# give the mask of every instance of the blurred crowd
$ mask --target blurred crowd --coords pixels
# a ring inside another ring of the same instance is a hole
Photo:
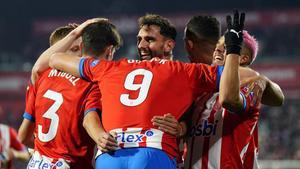
[[[265,27],[261,28],[256,27],[254,28],[249,27],[248,31],[252,33],[258,40],[260,44],[260,49],[258,55],[258,59],[256,63],[262,60],[264,61],[283,60],[287,58],[292,59],[298,59],[298,54],[300,39],[299,28],[300,30],[300,25],[297,26],[285,27],[278,27],[271,29]],[[6,50],[0,50],[0,70],[6,70],[29,71],[32,65],[36,59],[41,53],[43,49],[47,48],[48,44],[48,40],[49,34],[44,34],[38,37],[32,37],[22,48],[18,49],[12,49],[6,48]],[[116,54],[115,59],[126,56],[133,59],[137,57],[136,40],[136,32],[127,34],[123,33],[124,45]],[[178,30],[178,34],[176,42],[176,46],[174,52],[175,59],[187,61],[186,54],[183,47],[183,39],[182,41],[183,34],[183,30]]]
[[[270,159],[274,160],[289,159],[300,160],[300,113],[299,115],[300,109],[299,100],[295,99],[291,100],[285,100],[285,104],[281,107],[270,107],[264,106],[262,110],[260,115],[259,126],[259,159]]]

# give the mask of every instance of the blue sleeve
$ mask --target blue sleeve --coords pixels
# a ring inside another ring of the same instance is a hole
[[[79,69],[80,77],[84,79],[86,79],[86,77],[84,75],[84,64],[85,58],[81,58],[80,61],[79,65]]]
[[[220,81],[221,76],[224,68],[224,66],[217,66],[217,81],[216,79],[217,85],[216,83],[217,87],[217,91],[219,91]]]
[[[28,120],[32,122],[35,122],[35,118],[31,115],[29,113],[26,112],[23,114],[23,118]]]
[[[243,110],[241,111],[245,111],[247,107],[247,101],[245,96],[241,91],[240,94],[242,96],[243,100]]]

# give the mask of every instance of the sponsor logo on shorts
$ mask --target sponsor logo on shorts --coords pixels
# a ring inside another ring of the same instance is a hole
[[[147,130],[144,134],[138,133],[134,133],[122,132],[117,134],[117,140],[118,142],[129,143],[135,143],[144,142],[147,137],[152,137],[154,134],[154,132],[150,130]]]
[[[62,167],[63,163],[62,161],[58,161],[55,163],[53,163],[47,160],[38,158],[39,159],[35,159],[33,158],[35,157],[31,158],[29,162],[27,167],[28,169],[35,168],[47,169],[51,169],[55,167]]]

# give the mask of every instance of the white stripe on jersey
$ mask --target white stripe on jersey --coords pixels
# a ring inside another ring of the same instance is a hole
[[[248,147],[250,143],[247,143],[243,148],[240,154],[240,157],[243,164],[244,162],[244,158],[243,158],[245,153],[247,152],[248,148]]]
[[[258,151],[256,147],[254,153],[255,153],[254,156],[253,165],[253,169],[259,169],[260,168],[258,164]]]
[[[3,160],[1,156],[1,160],[2,160],[4,161],[0,161],[0,168],[5,167],[6,165],[6,163],[9,157],[8,156],[8,151],[10,147],[10,140],[9,127],[5,125],[0,124],[0,152],[4,157],[4,158]]]
[[[223,125],[223,121],[225,113],[225,109],[222,108],[222,112],[216,112],[214,121],[218,120],[218,125],[216,135],[210,137],[209,147],[208,160],[208,169],[212,169],[221,168],[221,153],[222,141]]]
[[[244,158],[243,158],[248,149],[248,147],[250,143],[251,142],[248,143],[245,145],[240,153],[240,157],[243,164],[244,162]],[[253,126],[250,132],[250,135],[252,135],[256,126],[257,122],[253,125]]]
[[[185,168],[202,169],[203,154],[205,154],[206,149],[204,149],[205,140],[209,139],[209,144],[208,142],[210,148],[208,154],[208,168],[219,168],[221,159],[212,157],[220,157],[222,140],[223,124],[224,110],[223,108],[213,114],[211,114],[214,106],[216,102],[216,99],[219,93],[214,93],[212,97],[206,101],[205,105],[206,107],[202,114],[200,119],[194,116],[202,112],[194,112],[193,115],[193,123],[192,121],[193,126],[196,126],[194,135],[189,135],[187,142],[188,145],[187,156],[184,162],[185,164]],[[216,127],[216,133],[208,136],[203,135],[204,130],[204,126],[205,120],[207,125],[213,125],[212,129]],[[197,131],[199,127],[202,131],[202,135],[197,135]],[[214,114],[213,120],[213,124],[207,121]],[[214,156],[215,152],[219,155]],[[215,123],[217,119],[218,123]]]
[[[5,150],[9,149],[10,145],[10,140],[9,127],[5,125],[0,124],[0,130],[2,139],[1,144],[3,145],[1,145],[3,150]]]

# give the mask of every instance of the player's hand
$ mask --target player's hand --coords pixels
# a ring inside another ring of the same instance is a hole
[[[98,149],[102,151],[103,152],[107,152],[116,150],[118,147],[118,145],[116,139],[115,139],[117,136],[115,132],[110,133],[104,132],[99,136],[101,137],[97,139],[97,145]]]
[[[78,26],[72,31],[77,37],[81,36],[83,29],[87,26],[93,23],[104,21],[108,21],[108,19],[106,18],[91,18],[93,19],[89,19],[84,22]]]
[[[158,129],[159,129],[174,136],[179,137],[183,135],[183,129],[179,122],[178,122],[174,116],[169,113],[162,116],[154,116],[151,120],[154,126],[158,127]]]
[[[236,10],[234,10],[233,22],[232,19],[233,18],[229,15],[228,14],[226,18],[227,26],[227,30],[224,36],[225,36],[225,42],[226,50],[227,54],[236,54],[240,55],[243,39],[243,31],[245,19],[245,13],[238,14],[240,13]]]

